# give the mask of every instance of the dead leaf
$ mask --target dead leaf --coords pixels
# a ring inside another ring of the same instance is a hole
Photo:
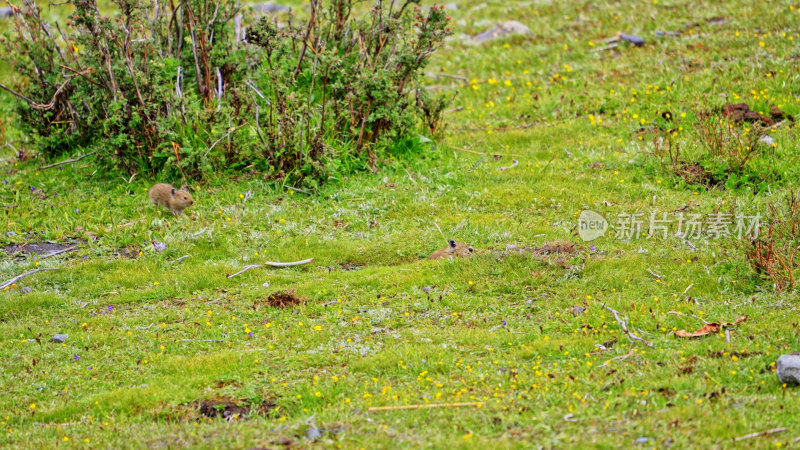
[[[675,332],[675,336],[686,338],[692,338],[706,336],[706,335],[718,333],[721,329],[741,323],[747,320],[747,316],[741,316],[731,323],[708,323],[698,330],[692,332],[688,332],[685,330],[679,330]]]

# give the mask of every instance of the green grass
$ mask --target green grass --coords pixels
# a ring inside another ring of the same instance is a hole
[[[453,13],[457,33],[474,34],[496,20],[517,19],[533,29],[532,37],[514,37],[479,46],[465,45],[458,36],[436,57],[428,72],[460,75],[470,81],[431,78],[431,85],[451,84],[458,93],[445,136],[416,156],[398,155],[373,174],[359,174],[328,184],[313,196],[288,191],[257,176],[235,180],[220,178],[196,185],[194,206],[178,219],[147,204],[146,191],[153,180],[102,178],[87,160],[58,169],[39,170],[40,161],[4,163],[0,170],[4,244],[73,238],[89,241],[76,252],[37,261],[0,255],[0,280],[40,266],[60,269],[30,276],[0,295],[0,423],[0,444],[7,447],[258,447],[292,441],[306,446],[309,423],[327,430],[318,444],[349,447],[617,447],[651,437],[646,446],[708,447],[730,445],[735,437],[782,426],[788,431],[738,443],[748,446],[796,445],[800,430],[798,389],[779,385],[771,365],[780,354],[798,351],[796,295],[775,293],[751,272],[740,245],[732,240],[696,240],[694,249],[675,238],[620,241],[611,233],[590,245],[574,235],[578,211],[591,208],[613,221],[622,212],[672,211],[691,203],[693,212],[706,214],[733,206],[749,215],[798,187],[797,127],[784,127],[773,133],[776,165],[786,181],[764,192],[693,189],[664,171],[644,153],[648,147],[636,131],[655,122],[663,110],[685,115],[679,135],[691,154],[700,148],[691,122],[698,109],[737,100],[765,113],[772,104],[800,117],[797,63],[799,6],[784,2],[521,2],[490,1],[479,11],[462,1]],[[230,421],[200,417],[194,402],[220,397],[276,405],[270,412]],[[580,251],[565,259],[503,252],[508,244],[536,246],[559,239],[579,243]],[[701,328],[701,319],[730,322],[744,314],[749,318],[729,333],[685,341],[671,335],[674,330]],[[448,238],[468,242],[479,250],[471,260],[429,261],[425,258]],[[644,36],[647,46],[591,53],[618,30]],[[370,406],[482,401],[479,407],[368,412]],[[307,303],[279,310],[264,303],[273,291],[294,289]],[[602,303],[618,310],[653,348],[630,342]],[[228,279],[245,265],[310,258],[316,261],[304,267],[253,270]],[[130,260],[115,255],[123,246],[141,255]],[[48,342],[54,333],[70,334],[64,345]],[[655,31],[684,30],[680,37],[657,37]],[[589,309],[580,317],[570,312],[578,304]],[[719,26],[705,21],[721,15],[728,20]],[[614,339],[619,341],[606,351],[595,346]],[[31,193],[31,186],[44,190],[45,200]],[[155,251],[153,241],[167,244],[163,252]],[[11,100],[2,93],[6,115]]]

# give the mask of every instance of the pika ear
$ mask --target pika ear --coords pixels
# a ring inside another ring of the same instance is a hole
[[[189,189],[188,185],[183,185],[180,189],[182,191],[184,191],[188,192],[189,190]]]
[[[448,240],[448,241],[450,248],[456,248],[456,241],[452,239]]]
[[[176,191],[173,187],[171,190],[171,194],[174,198]]]

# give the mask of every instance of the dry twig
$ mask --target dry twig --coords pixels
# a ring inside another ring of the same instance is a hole
[[[87,157],[95,154],[97,152],[91,152],[80,156],[76,158],[70,159],[50,164],[40,167],[40,170],[42,170],[54,167],[77,162]]]
[[[631,341],[640,341],[649,347],[653,346],[650,342],[634,334],[629,330],[626,322],[621,319],[618,312],[604,304],[602,304],[603,307],[611,312],[614,316],[616,320]]]
[[[38,272],[47,271],[51,271],[58,270],[58,268],[39,268],[21,274],[10,279],[0,284],[0,290],[10,286],[20,279]]]
[[[742,436],[734,438],[734,442],[736,442],[752,438],[763,436],[770,435],[782,432],[787,430],[786,426],[778,428],[757,432],[752,433]]]

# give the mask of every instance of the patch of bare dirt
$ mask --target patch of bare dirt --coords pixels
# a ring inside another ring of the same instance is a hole
[[[543,246],[531,249],[532,252],[537,255],[566,254],[573,254],[579,251],[577,244],[567,241],[555,241],[553,242],[544,244]]]
[[[278,291],[271,294],[266,300],[266,304],[274,307],[285,308],[301,304],[305,302],[305,298],[298,296],[294,290],[289,290],[285,291]]]
[[[48,255],[58,252],[64,252],[77,246],[79,242],[61,244],[57,243],[39,242],[27,242],[20,244],[13,244],[5,246],[0,249],[4,252],[9,255],[26,256],[34,254],[38,256]]]
[[[747,357],[761,355],[761,352],[746,352],[748,351],[739,352],[735,351],[731,352],[723,351],[715,351],[707,354],[706,357],[720,358],[724,357],[729,358],[735,356],[738,358],[745,358]]]
[[[696,185],[709,186],[713,186],[717,184],[714,180],[712,174],[699,163],[691,163],[689,164],[681,164],[676,170],[676,174],[685,180],[687,183]]]
[[[774,117],[783,117],[783,113],[778,108],[773,106],[774,110],[770,112],[773,117],[771,117],[766,116],[756,111],[751,110],[746,103],[740,103],[736,104],[726,104],[723,108],[722,115],[729,118],[735,122],[742,122],[759,123],[767,127],[774,125],[775,123]]]
[[[116,250],[113,254],[114,257],[121,258],[130,259],[134,259],[138,257],[140,251],[138,247],[134,246],[129,246],[125,247],[122,247]]]
[[[246,403],[228,398],[218,398],[220,399],[205,400],[201,400],[198,404],[199,411],[202,416],[209,417],[215,417],[220,416],[226,419],[242,418],[250,412],[250,406]]]

